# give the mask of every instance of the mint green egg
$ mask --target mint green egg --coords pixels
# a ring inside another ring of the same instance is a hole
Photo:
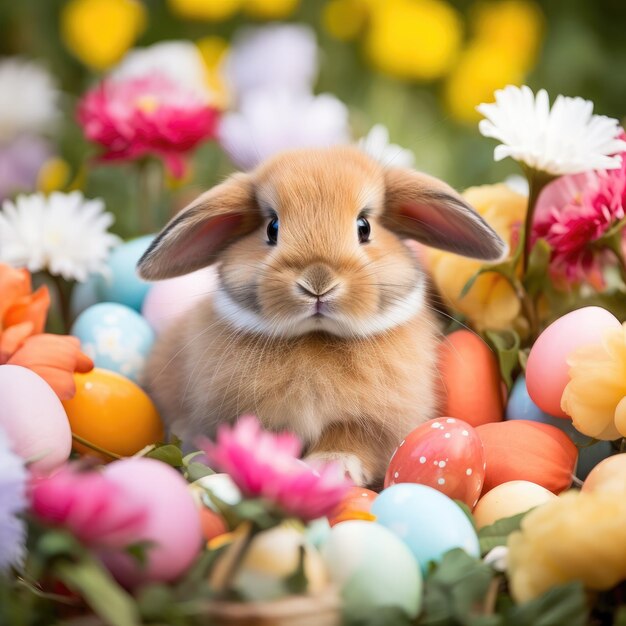
[[[344,613],[347,618],[367,614],[367,611],[383,607],[399,607],[412,618],[418,615],[422,604],[422,575],[418,564],[408,547],[391,531],[377,523],[358,520],[352,520],[340,523],[333,527],[322,549],[322,555],[325,560],[332,580],[340,590],[344,606]]]

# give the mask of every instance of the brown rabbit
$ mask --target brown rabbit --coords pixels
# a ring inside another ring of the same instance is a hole
[[[461,254],[494,261],[506,254],[506,244],[455,191],[439,180],[415,171],[383,167],[354,147],[284,152],[250,173],[235,175],[207,192],[170,221],[138,263],[140,276],[151,281],[169,278],[218,262],[219,288],[159,339],[147,367],[146,384],[171,430],[183,438],[213,433],[218,424],[248,413],[256,414],[268,429],[293,431],[305,442],[309,458],[339,461],[359,486],[381,479],[395,445],[418,424],[437,415],[436,359],[439,329],[427,303],[426,274],[402,238],[410,238]]]

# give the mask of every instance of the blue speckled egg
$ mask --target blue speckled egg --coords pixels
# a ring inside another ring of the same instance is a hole
[[[533,402],[528,393],[524,376],[519,376],[513,386],[506,409],[505,420],[530,420],[555,426],[567,434],[579,449],[579,454],[576,475],[580,480],[584,480],[589,473],[600,461],[614,453],[611,443],[606,441],[600,441],[592,443],[593,439],[577,431],[570,419],[551,416],[543,411]]]
[[[71,334],[78,338],[85,353],[93,359],[96,366],[119,373],[135,382],[139,381],[147,358],[156,337],[148,322],[131,308],[117,303],[99,303],[88,308],[80,314],[72,326]]]
[[[400,607],[409,617],[415,617],[419,612],[421,606],[422,576],[418,565],[408,546],[391,531],[379,524],[360,520],[350,520],[334,525],[322,549],[322,555],[328,568],[331,579],[341,593],[344,613],[347,618],[367,615],[369,611],[385,607]]]
[[[98,283],[98,294],[101,302],[114,302],[123,304],[139,312],[151,284],[140,279],[136,272],[136,265],[139,260],[154,238],[154,235],[147,235],[126,242],[114,248],[110,255],[107,263],[108,271],[108,276],[101,278]]]
[[[461,548],[471,555],[478,557],[480,552],[478,539],[474,527],[466,515],[454,501],[440,492],[425,485],[410,483],[400,483],[383,490],[373,504],[371,511],[376,517],[376,522],[388,528],[404,541],[410,549],[425,574],[430,561],[439,561],[445,553],[455,548]]]

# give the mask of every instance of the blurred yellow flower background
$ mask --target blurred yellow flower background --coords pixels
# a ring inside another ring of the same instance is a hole
[[[470,259],[440,250],[427,249],[427,262],[437,288],[449,305],[467,316],[477,329],[491,329],[496,330],[509,328],[520,312],[520,302],[509,282],[500,274],[489,272],[478,277],[467,294],[461,297],[464,286],[484,264],[480,261]],[[462,195],[510,246],[512,251],[515,247],[515,241],[526,212],[527,198],[517,193],[505,184],[496,184],[469,188]]]
[[[613,440],[626,435],[626,324],[621,328],[611,329],[606,331],[602,344],[579,347],[568,358],[570,380],[563,393],[560,406],[571,417],[576,429],[588,436],[603,440]]]
[[[522,521],[521,531],[513,533],[509,538],[508,570],[512,594],[517,602],[532,600],[554,586],[579,579],[590,590],[608,590],[626,578],[626,500],[621,493],[572,491],[562,495],[558,498],[531,511]]]
[[[202,20],[218,22],[231,18],[241,10],[251,17],[262,19],[283,19],[289,17],[298,7],[300,0],[168,0],[169,7],[173,13],[183,18],[193,20]]]

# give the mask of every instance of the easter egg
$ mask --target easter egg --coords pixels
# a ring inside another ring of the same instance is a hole
[[[98,281],[97,290],[100,301],[109,302],[118,302],[140,312],[145,297],[151,284],[139,278],[136,269],[138,261],[154,239],[154,235],[147,235],[126,242],[113,249],[107,261],[107,273]]]
[[[119,581],[126,586],[133,587],[140,583],[172,581],[185,572],[199,553],[202,545],[202,532],[195,502],[186,481],[175,469],[160,461],[143,457],[137,457],[113,462],[103,470],[108,478],[122,487],[136,505],[144,506],[148,516],[139,541],[150,543],[146,551],[146,562],[143,566],[127,554],[104,555],[105,562]]]
[[[75,284],[72,290],[70,301],[70,313],[73,320],[87,308],[99,302],[99,297],[98,286],[103,279],[101,275],[91,274],[84,282]]]
[[[470,507],[474,506],[478,500],[483,486],[485,461],[482,443],[474,428],[465,422],[454,418],[439,418],[427,422],[414,429],[399,445],[392,457],[385,476],[384,486],[388,487],[397,483],[411,482],[427,485],[445,494],[451,498],[461,500]]]
[[[329,518],[330,525],[333,526],[340,522],[348,520],[370,520],[374,519],[370,512],[372,504],[376,498],[378,494],[371,490],[360,487],[352,487],[343,499]]]
[[[301,549],[304,549],[304,571],[307,581],[306,593],[314,595],[318,594],[326,588],[329,582],[327,569],[320,554],[314,547],[307,543],[305,535],[299,530],[291,526],[284,524],[257,534],[248,549],[233,581],[233,589],[246,601],[272,601],[291,594],[285,583],[285,579],[296,572],[300,562]],[[215,567],[220,567],[219,560]],[[228,557],[227,552],[222,558]]]
[[[551,415],[565,417],[560,405],[563,392],[569,380],[567,358],[576,348],[601,342],[605,329],[621,327],[619,321],[608,311],[600,307],[590,306],[573,311],[558,319],[545,329],[537,339],[530,352],[526,368],[526,384],[531,398],[541,409]]]
[[[446,336],[440,345],[439,358],[439,366],[444,402],[442,414],[462,420],[473,426],[503,420],[503,399],[500,372],[496,356],[481,338],[469,330],[458,330]]]
[[[554,494],[541,486],[527,481],[520,480],[502,483],[491,490],[480,499],[473,511],[473,515],[476,526],[479,529],[492,524],[499,520],[522,513],[556,498]]]
[[[63,403],[73,433],[99,447],[121,456],[130,456],[141,450],[146,446],[163,440],[164,435],[163,428],[159,415],[153,403],[144,391],[129,379],[110,371],[96,368],[87,374],[74,374],[77,390],[73,398]],[[111,460],[107,455],[102,455],[75,441],[74,447],[77,452],[98,456],[104,460]]]
[[[114,371],[136,382],[140,380],[146,361],[155,339],[154,332],[145,319],[134,310],[124,305],[115,303],[101,303],[90,307],[81,313],[72,326],[71,333],[80,340],[83,351],[93,360],[96,367]]]
[[[362,616],[369,611],[385,607],[400,607],[412,619],[419,613],[421,606],[422,578],[418,564],[407,546],[393,532],[381,525],[360,520],[341,522],[332,528],[329,537],[322,550],[322,555],[328,567],[331,579],[340,591],[343,602],[344,615],[348,618]]]
[[[560,429],[578,446],[578,461],[576,469],[576,477],[583,481],[592,469],[602,460],[612,455],[614,451],[609,441],[595,441],[590,437],[579,432],[574,426],[571,419],[551,416],[540,409],[530,397],[527,390],[524,376],[519,376],[513,386],[506,409],[506,420],[530,420],[550,425]]]
[[[323,517],[312,521],[307,526],[305,532],[306,540],[312,545],[318,549],[322,547],[327,540],[330,534],[331,528],[328,517]]]
[[[0,427],[5,431],[12,449],[16,454],[30,463],[30,468],[34,473],[43,474],[49,473],[56,469],[67,460],[71,452],[72,440],[68,418],[61,402],[49,385],[40,377],[29,369],[14,365],[0,365]]]
[[[476,430],[482,441],[486,460],[486,469],[483,490],[483,495],[501,483],[517,480],[525,480],[542,486],[554,493],[559,493],[570,486],[577,459],[577,448],[567,435],[553,426],[528,420],[515,420],[479,426]]]
[[[626,453],[615,454],[615,455],[600,462],[596,467],[592,469],[582,486],[582,491],[589,492],[615,492],[626,496]]]
[[[189,274],[161,281],[153,282],[144,300],[142,308],[142,314],[156,333],[160,333],[187,312],[215,293],[218,282],[217,271],[213,265]]]
[[[200,523],[203,537],[207,542],[227,532],[228,528],[224,519],[218,514],[206,507],[202,506],[199,510]]]
[[[372,506],[372,512],[376,517],[376,522],[388,528],[406,543],[421,567],[423,573],[427,572],[430,561],[438,562],[445,553],[455,548],[461,548],[471,555],[478,557],[480,553],[478,538],[471,522],[459,506],[447,496],[436,490],[425,485],[409,483],[404,483],[391,486],[381,492]]]

